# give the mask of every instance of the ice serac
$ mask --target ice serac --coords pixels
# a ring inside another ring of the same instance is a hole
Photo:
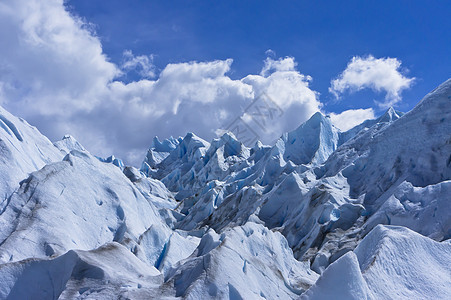
[[[0,214],[7,205],[9,196],[19,187],[19,182],[27,178],[29,173],[33,172],[41,168],[48,163],[61,160],[63,155],[53,144],[34,127],[30,125],[24,120],[14,116],[0,106]]]
[[[316,273],[310,270],[308,264],[300,262],[294,259],[292,252],[283,236],[277,232],[273,232],[259,224],[249,222],[244,225],[229,229],[218,235],[212,229],[204,235],[198,247],[190,257],[180,262],[178,266],[166,275],[169,283],[173,284],[176,291],[176,296],[186,299],[293,299],[310,287],[318,277]]]
[[[80,151],[86,151],[86,150],[73,136],[69,135],[65,135],[62,139],[54,143],[55,148],[56,147],[65,155],[69,153],[73,150]]]
[[[311,260],[313,268],[319,272],[346,252],[354,249],[360,240],[377,224],[394,224],[406,226],[440,241],[450,237],[450,224],[445,212],[449,211],[448,180],[450,150],[449,135],[450,129],[449,108],[437,110],[434,114],[436,121],[428,129],[438,133],[430,138],[423,132],[428,130],[426,125],[421,122],[416,124],[417,130],[406,129],[409,124],[417,122],[419,118],[410,112],[399,119],[400,114],[390,109],[381,117],[364,126],[356,136],[335,150],[323,164],[298,165],[285,160],[290,146],[288,134],[272,148],[259,145],[251,149],[249,158],[230,167],[231,173],[225,177],[214,177],[185,198],[181,197],[180,213],[187,215],[176,225],[187,230],[209,226],[220,232],[226,228],[241,225],[253,218],[257,218],[269,228],[280,228],[280,232],[286,237],[297,258]],[[436,176],[429,166],[418,168],[414,166],[425,162],[421,157],[430,157],[442,169],[440,178],[430,181],[431,185],[419,186],[408,178],[421,178],[414,175],[417,169],[421,177]],[[450,98],[442,96],[447,93],[441,88],[424,98],[441,99],[438,103],[448,103]],[[302,126],[298,133],[312,127],[305,124],[322,124],[328,120],[318,114]],[[422,111],[427,115],[436,110],[432,102]],[[419,149],[417,140],[419,136],[425,141],[426,149]],[[191,186],[195,187],[200,177],[196,175]],[[300,149],[294,140],[293,148]],[[398,126],[405,129],[398,133]],[[401,164],[407,158],[408,164]],[[438,154],[442,156],[438,159],[434,159]],[[421,224],[415,223],[420,218]]]
[[[307,121],[301,125],[295,130],[285,134],[281,138],[284,144],[284,150],[283,157],[286,161],[290,160],[297,165],[310,163],[317,164],[321,164],[326,161],[330,154],[337,149],[339,137],[339,131],[332,124],[329,118],[317,112]]]
[[[98,157],[96,158],[102,162],[109,163],[110,163],[122,169],[126,166],[124,164],[122,160],[123,159],[117,158],[113,155],[110,156],[106,158]]]
[[[149,174],[153,168],[154,168],[160,163],[169,155],[171,151],[175,149],[180,142],[182,138],[176,139],[171,137],[162,141],[159,140],[158,137],[154,137],[151,147],[149,148],[146,156],[142,164],[141,169],[144,173]]]
[[[206,151],[210,144],[192,133],[188,133],[171,152],[170,151],[168,156],[156,166],[156,169],[152,176],[158,179],[162,179],[169,188],[171,190],[176,190],[180,187],[175,181],[184,176],[191,168],[194,164],[204,156]]]

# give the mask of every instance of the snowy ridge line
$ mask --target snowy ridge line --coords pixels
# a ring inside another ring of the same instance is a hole
[[[0,108],[0,191],[5,198],[0,207],[0,299],[21,299],[33,297],[41,299],[299,299],[446,299],[451,292],[451,217],[451,79],[423,98],[417,106],[405,115],[391,108],[379,118],[366,121],[343,133],[334,127],[329,118],[318,112],[296,129],[281,136],[273,147],[258,142],[251,148],[246,147],[229,132],[209,143],[190,132],[184,138],[154,139],[139,170],[125,165],[115,156],[104,159],[93,156],[70,135],[53,144],[33,127]]]

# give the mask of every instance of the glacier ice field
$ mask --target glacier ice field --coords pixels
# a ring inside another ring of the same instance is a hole
[[[127,166],[117,157],[100,158],[91,154],[69,134],[54,144],[26,121],[0,108],[0,299],[358,299],[451,299],[451,78],[423,98],[412,110],[404,114],[391,108],[377,119],[368,120],[345,132],[334,127],[329,118],[318,112],[296,129],[283,135],[271,147],[258,142],[252,147],[245,147],[231,132],[209,142],[190,132],[183,138],[154,139],[140,167]]]

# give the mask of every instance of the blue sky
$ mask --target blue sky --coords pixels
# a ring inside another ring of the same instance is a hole
[[[408,111],[427,93],[449,78],[451,45],[450,1],[213,1],[75,0],[3,0],[0,6],[0,104],[13,113],[26,119],[52,140],[57,140],[70,133],[95,155],[104,156],[114,154],[138,166],[154,137],[184,136],[188,132],[193,132],[209,141],[223,133],[232,120],[241,117],[252,127],[250,113],[243,111],[264,93],[283,112],[257,134],[264,143],[271,143],[283,133],[294,129],[318,111],[328,115],[336,126],[344,131],[366,119],[381,115],[390,105],[401,111]]]
[[[373,100],[383,98],[384,94],[367,91],[345,96],[347,101],[336,102],[328,90],[330,80],[342,72],[351,58],[356,55],[363,56],[370,54],[376,57],[395,57],[402,61],[402,67],[408,70],[407,74],[418,79],[411,88],[403,92],[403,101],[397,105],[398,109],[408,111],[427,93],[450,76],[451,60],[451,20],[449,16],[451,2],[447,1],[152,1],[138,0],[124,1],[79,0],[68,2],[74,12],[96,25],[96,30],[101,39],[104,50],[113,61],[120,62],[124,49],[131,49],[136,55],[155,54],[154,62],[160,69],[170,63],[234,58],[234,63],[229,76],[236,79],[259,72],[268,49],[272,49],[277,57],[292,56],[296,59],[300,71],[313,77],[311,88],[319,92],[327,110],[338,112],[348,109],[374,106]]]

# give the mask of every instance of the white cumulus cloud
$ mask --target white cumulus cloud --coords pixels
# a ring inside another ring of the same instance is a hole
[[[250,104],[264,93],[283,111],[283,117],[273,120],[260,137],[264,142],[268,143],[285,131],[292,130],[322,108],[317,93],[309,88],[311,77],[299,73],[293,57],[265,60],[260,74],[246,76],[240,79],[233,79],[228,76],[233,64],[233,59],[167,64],[158,75],[150,55],[135,56],[132,52],[125,51],[123,65],[115,65],[103,54],[101,42],[83,21],[66,10],[63,0],[5,0],[0,5],[0,102],[12,112],[25,118],[53,140],[60,139],[65,133],[71,133],[94,154],[104,156],[114,154],[136,164],[144,154],[154,135],[164,137],[184,135],[191,131],[207,139],[213,138],[217,129],[225,127],[235,118],[243,115]],[[122,74],[131,70],[141,72],[141,79],[127,83],[120,80]]]
[[[370,55],[366,57],[361,57],[357,56],[352,58],[347,67],[337,78],[331,81],[331,86],[328,90],[334,94],[337,98],[346,91],[353,92],[358,91],[365,88],[369,88],[377,92],[385,91],[386,95],[384,101],[377,103],[383,108],[391,106],[401,101],[401,92],[410,87],[413,83],[415,78],[409,78],[403,75],[400,70],[401,65],[401,61],[395,58],[376,58]]]
[[[100,98],[99,94],[106,92],[107,84],[119,74],[118,68],[108,60],[102,52],[102,46],[99,40],[80,19],[69,14],[64,8],[63,0],[4,0],[0,5],[0,81],[2,85],[3,102],[9,102],[10,106],[17,105],[19,109],[43,115],[58,114],[71,114],[77,111],[88,111],[99,105]]]
[[[328,114],[332,122],[336,127],[343,131],[346,131],[361,123],[366,120],[375,118],[374,110],[371,108],[366,109],[352,109],[344,111],[338,114],[334,113]]]

